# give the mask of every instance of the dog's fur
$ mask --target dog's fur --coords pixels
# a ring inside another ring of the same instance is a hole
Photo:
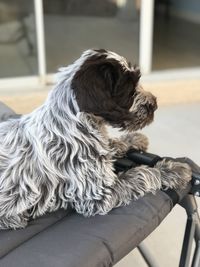
[[[30,114],[1,123],[0,128],[0,229],[13,228],[22,228],[26,226],[29,219],[34,218],[61,208],[73,207],[77,212],[87,216],[99,214],[105,214],[115,207],[127,204],[133,199],[137,199],[148,192],[154,192],[162,187],[172,188],[185,187],[191,176],[191,171],[188,165],[168,160],[159,161],[155,168],[144,166],[135,167],[126,172],[116,175],[113,166],[114,158],[122,155],[131,147],[146,150],[148,143],[147,138],[135,131],[152,122],[154,112],[157,107],[156,98],[151,94],[144,91],[138,84],[140,76],[139,69],[133,67],[122,57],[112,52],[101,49],[102,50],[87,50],[73,64],[61,69],[58,75],[58,81],[55,87],[50,93],[45,103]],[[120,139],[111,139],[106,130],[106,123],[129,132]]]

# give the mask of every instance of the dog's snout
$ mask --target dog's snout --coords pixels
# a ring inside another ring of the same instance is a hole
[[[151,104],[153,108],[154,112],[158,107],[157,104],[157,100],[155,96],[153,96],[151,102],[152,100],[152,104]]]
[[[153,112],[157,109],[158,105],[157,107],[157,101],[155,96],[151,95],[150,96],[148,99],[147,104],[146,102],[146,107],[149,112]]]
[[[141,96],[141,98],[145,99],[145,103],[144,105],[149,113],[153,113],[157,108],[158,107],[157,104],[157,99],[151,92],[145,91],[144,91],[142,87],[139,87],[139,96]]]

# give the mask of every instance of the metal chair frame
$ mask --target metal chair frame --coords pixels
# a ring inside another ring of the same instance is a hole
[[[179,267],[200,267],[200,216],[199,216],[197,203],[194,195],[190,194],[189,194],[181,201],[180,205],[185,209],[187,216],[187,220],[182,248],[179,264]],[[138,249],[140,253],[147,265],[147,266],[152,267],[159,267],[159,265],[150,253],[148,249],[144,243],[141,243],[138,247]],[[195,242],[195,250],[193,254],[192,250],[192,244],[194,240]]]
[[[177,198],[174,203],[174,204],[178,203],[180,205],[185,209],[187,216],[187,220],[180,258],[179,267],[200,267],[200,216],[198,212],[198,208],[197,203],[195,197],[200,197],[200,168],[193,162],[189,159],[185,157],[185,162],[196,165],[198,168],[197,172],[193,170],[192,177],[191,186],[188,187],[188,191],[183,194],[181,201],[177,193]],[[124,170],[128,170],[128,169],[141,164],[146,165],[153,167],[162,158],[156,155],[142,151],[138,151],[133,149],[128,152],[125,158],[116,161],[116,171]],[[153,257],[144,243],[140,243],[137,247],[141,255],[146,263],[148,267],[156,267],[160,266]],[[193,254],[192,247],[193,241],[195,241],[195,250]]]

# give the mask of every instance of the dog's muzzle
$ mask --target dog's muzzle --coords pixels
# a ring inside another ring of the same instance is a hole
[[[147,102],[146,100],[145,107],[147,111],[149,115],[150,114],[154,113],[154,111],[158,108],[157,104],[157,100],[155,96],[154,96],[150,93],[148,93]]]

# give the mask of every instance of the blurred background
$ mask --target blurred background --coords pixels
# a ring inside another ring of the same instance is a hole
[[[148,50],[151,55],[147,56],[146,61],[151,61],[150,66],[146,72],[170,69],[176,69],[194,67],[200,67],[200,61],[199,51],[200,39],[199,35],[200,29],[200,5],[199,0],[151,0],[145,1],[133,0],[36,0],[0,0],[0,78],[8,78],[41,75],[41,60],[45,60],[43,68],[45,68],[45,74],[54,73],[59,66],[68,64],[78,57],[83,50],[93,47],[103,47],[114,51],[125,56],[135,64],[140,64],[141,68],[146,70],[146,65],[150,62],[141,62],[140,50]]]
[[[154,124],[144,130],[150,140],[150,150],[161,155],[178,156],[189,156],[200,165],[200,11],[200,0],[194,0],[55,0],[0,0],[0,100],[6,103],[18,113],[26,113],[31,111],[42,103],[46,97],[54,82],[56,69],[73,62],[87,48],[103,48],[112,50],[128,58],[132,63],[140,66],[143,75],[142,80],[143,86],[157,96],[159,105]],[[186,219],[185,213],[180,207],[176,207],[158,229],[149,237],[145,241],[162,267],[169,266],[173,267],[178,266],[178,262]],[[146,266],[135,249],[117,265],[117,267]]]

